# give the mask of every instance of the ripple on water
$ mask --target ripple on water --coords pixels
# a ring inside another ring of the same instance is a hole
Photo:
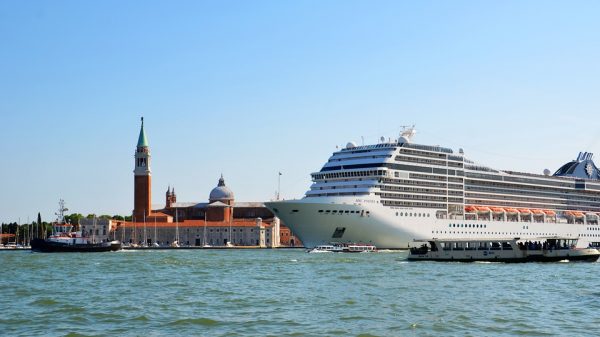
[[[35,300],[29,303],[32,305],[44,307],[50,307],[58,305],[59,303],[58,301],[48,297],[43,297],[45,298],[40,298]]]
[[[168,325],[173,326],[184,326],[193,325],[209,327],[216,326],[221,324],[221,322],[219,321],[204,317],[200,317],[196,318],[189,318],[181,319],[168,323]]]

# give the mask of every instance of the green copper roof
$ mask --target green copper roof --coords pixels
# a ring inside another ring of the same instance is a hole
[[[141,128],[138,140],[137,147],[148,147],[148,142],[145,134],[143,122],[143,116],[141,119]]]

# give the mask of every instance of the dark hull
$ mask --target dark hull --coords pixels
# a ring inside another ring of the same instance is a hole
[[[588,255],[568,256],[531,256],[520,258],[502,258],[480,259],[476,258],[472,259],[459,259],[414,257],[409,256],[407,259],[410,261],[426,261],[449,262],[494,262],[513,263],[536,262],[557,262],[567,260],[572,262],[576,261],[581,262],[596,262],[600,258],[600,254],[592,254]]]
[[[116,251],[122,249],[121,242],[114,242],[82,244],[67,244],[52,242],[40,239],[34,239],[31,243],[31,250],[37,252],[42,252],[46,253],[55,252],[101,252]]]

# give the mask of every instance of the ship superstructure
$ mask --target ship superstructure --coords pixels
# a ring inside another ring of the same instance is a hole
[[[313,183],[303,199],[298,200],[267,202],[268,206],[299,236],[306,246],[311,247],[335,241],[359,241],[372,243],[381,248],[408,248],[414,239],[465,237],[532,237],[556,235],[579,238],[580,245],[598,245],[600,234],[598,223],[600,211],[600,174],[589,153],[580,153],[576,159],[564,165],[552,175],[547,169],[542,175],[499,170],[476,164],[465,157],[462,149],[457,153],[445,147],[414,144],[412,140],[416,133],[413,126],[404,129],[398,139],[383,139],[379,144],[359,146],[350,141],[344,148],[333,153],[320,171],[311,174]]]

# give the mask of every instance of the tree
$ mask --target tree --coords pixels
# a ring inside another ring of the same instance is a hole
[[[84,218],[83,217],[83,215],[78,213],[72,213],[74,214],[66,215],[65,216],[65,221],[75,226],[79,225],[80,219]]]
[[[38,238],[44,238],[43,234],[45,229],[42,224],[41,215],[38,211],[37,222],[35,237]]]

